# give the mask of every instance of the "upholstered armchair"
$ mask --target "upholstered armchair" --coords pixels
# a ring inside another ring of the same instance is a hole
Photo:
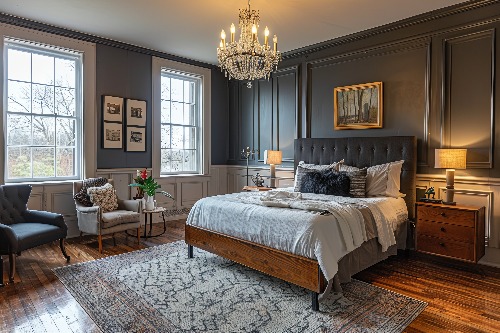
[[[112,234],[114,239],[115,233],[132,229],[136,229],[137,233],[137,241],[140,242],[140,229],[142,208],[140,200],[124,200],[116,199],[117,203],[117,209],[107,211],[100,206],[92,206],[84,205],[85,200],[79,200],[77,194],[83,195],[86,190],[94,185],[101,185],[95,181],[102,180],[107,181],[103,178],[95,178],[82,181],[73,182],[73,193],[75,197],[75,201],[80,235],[84,233],[98,236],[98,240],[99,252],[102,253],[102,236]],[[112,185],[114,180],[110,179],[106,182]]]
[[[32,187],[29,185],[0,185],[0,255],[8,255],[10,266],[9,281],[13,283],[15,268],[15,255],[34,247],[57,240],[59,240],[62,253],[69,263],[70,257],[65,253],[64,240],[67,235],[67,227],[61,214],[27,209],[27,204],[31,193]],[[0,282],[3,282],[3,264],[0,270]]]

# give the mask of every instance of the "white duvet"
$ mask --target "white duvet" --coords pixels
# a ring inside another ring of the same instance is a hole
[[[383,251],[396,243],[394,231],[398,224],[407,219],[407,209],[403,198],[350,198],[334,196],[298,193],[282,191],[272,191],[268,192],[246,192],[203,198],[196,203],[191,210],[186,223],[281,250],[317,260],[327,280],[332,279],[338,270],[338,260],[361,245],[367,238],[363,217],[356,205],[367,207],[371,212],[375,221],[377,237]]]

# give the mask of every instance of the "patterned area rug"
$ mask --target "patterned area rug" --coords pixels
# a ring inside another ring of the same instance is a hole
[[[106,332],[273,332],[401,332],[425,308],[426,303],[355,280],[343,285],[344,296],[339,299],[333,297],[320,302],[320,312],[312,311],[310,291],[268,276],[207,252],[195,249],[195,258],[187,259],[187,245],[183,242],[176,242],[103,259],[54,269],[55,273],[100,328]]]

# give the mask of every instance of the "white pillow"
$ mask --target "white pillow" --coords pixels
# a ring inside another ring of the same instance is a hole
[[[342,161],[331,163],[333,164],[324,165],[308,164],[303,161],[300,161],[298,165],[295,173],[294,184],[294,191],[297,192],[299,191],[301,178],[303,174],[303,170],[325,171],[326,170],[330,169],[335,171],[339,171],[341,164],[343,164],[344,160],[340,160]]]
[[[404,162],[403,160],[399,161],[393,162],[373,166],[367,169],[366,194],[368,196],[379,196],[400,197],[404,197],[405,194],[400,193],[400,177],[402,166]],[[359,168],[346,165],[340,165],[340,171],[347,171],[347,172],[359,170]]]

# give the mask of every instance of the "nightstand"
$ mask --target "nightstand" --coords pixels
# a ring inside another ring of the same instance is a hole
[[[416,205],[417,219],[416,228],[416,247],[417,251],[476,263],[485,253],[485,207],[461,206],[454,206],[439,204],[435,204],[418,202]]]

